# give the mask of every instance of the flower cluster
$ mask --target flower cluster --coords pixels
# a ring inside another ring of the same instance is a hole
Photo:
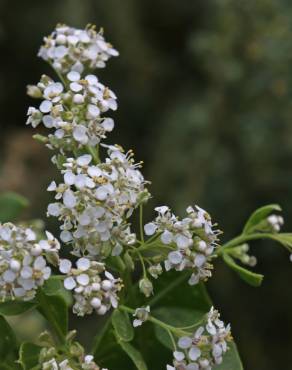
[[[55,82],[47,76],[43,75],[39,83],[35,86],[32,85],[28,86],[28,93],[30,96],[43,99],[38,109],[31,107],[28,110],[28,115],[27,124],[31,124],[34,128],[42,122],[48,129],[55,129],[54,134],[48,135],[48,142],[47,146],[51,149],[60,149],[62,152],[70,150],[74,150],[84,145],[96,146],[101,140],[106,137],[106,133],[111,131],[114,127],[114,119],[101,117],[101,114],[106,112],[110,109],[117,110],[116,96],[111,90],[98,81],[97,77],[93,75],[87,75],[83,78],[78,72],[72,71],[66,75],[67,90],[61,82]]]
[[[279,232],[284,223],[284,221],[283,217],[275,214],[271,214],[267,219],[267,221],[273,232]]]
[[[39,363],[40,369],[45,370],[94,370],[108,370],[106,369],[102,369],[95,363],[92,355],[84,355],[84,351],[80,344],[75,342],[70,345],[70,357],[65,353],[63,354],[58,351],[53,345],[49,346],[45,344],[40,353],[39,358]]]
[[[33,299],[36,293],[38,287],[43,285],[45,280],[49,278],[51,274],[51,268],[47,266],[46,255],[51,257],[50,261],[58,258],[58,251],[60,247],[59,242],[47,231],[47,239],[37,241],[37,237],[35,233],[32,229],[15,226],[11,223],[0,224],[0,300],[14,299],[29,300]]]
[[[38,55],[46,61],[50,63],[52,67],[61,73],[65,73],[72,70],[82,73],[85,68],[90,68],[92,69],[105,67],[105,63],[110,57],[120,55],[112,46],[112,45],[106,42],[103,36],[103,31],[96,32],[95,27],[90,25],[84,30],[77,29],[60,24],[56,28],[50,36],[44,38],[44,45],[41,47]]]
[[[75,254],[80,255],[87,254],[92,257],[96,256],[105,257],[111,252],[115,255],[121,254],[122,246],[132,244],[136,242],[135,234],[131,233],[129,226],[126,220],[132,213],[135,207],[149,196],[145,186],[144,178],[138,168],[141,164],[135,164],[131,152],[125,154],[118,146],[109,146],[108,151],[108,158],[103,162],[96,165],[92,164],[92,158],[89,154],[81,156],[76,159],[68,158],[64,166],[64,183],[57,185],[54,181],[47,190],[56,192],[56,198],[59,202],[53,203],[48,206],[48,215],[55,216],[63,221],[61,239],[64,243],[73,243]]]
[[[213,366],[222,363],[224,353],[228,350],[227,342],[232,340],[230,328],[230,325],[225,326],[223,322],[219,318],[220,316],[218,312],[212,307],[207,316],[207,324],[198,328],[191,336],[185,336],[180,338],[178,342],[179,351],[174,351],[174,357],[173,366],[167,365],[167,370],[211,370]]]
[[[201,280],[205,280],[211,276],[212,265],[210,262],[216,243],[219,230],[213,230],[213,226],[209,214],[198,206],[187,208],[187,217],[181,220],[176,217],[167,206],[156,207],[155,209],[159,214],[154,221],[145,225],[144,228],[146,235],[153,235],[157,233],[161,234],[160,239],[163,245],[173,246],[174,250],[169,253],[165,263],[166,270],[174,269],[180,271],[190,268],[193,272],[189,282],[192,285],[196,284]]]
[[[76,268],[72,268],[72,264],[70,260],[64,259],[60,261],[60,271],[66,275],[64,282],[64,287],[68,290],[72,290],[74,295],[75,302],[73,308],[73,312],[80,316],[84,316],[86,314],[91,314],[94,310],[98,315],[103,315],[112,307],[116,308],[118,305],[118,299],[117,292],[121,290],[122,284],[120,279],[115,279],[109,272],[105,270],[105,265],[99,262],[93,261],[83,257],[77,260],[76,264]],[[104,278],[100,276],[104,274]]]

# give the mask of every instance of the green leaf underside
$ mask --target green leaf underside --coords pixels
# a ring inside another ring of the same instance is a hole
[[[252,214],[246,223],[244,227],[243,232],[245,234],[250,232],[263,220],[270,214],[275,211],[279,212],[280,210],[281,212],[281,208],[279,205],[275,204],[271,204],[262,207],[253,212]]]
[[[36,307],[37,303],[35,302],[28,302],[13,300],[15,301],[9,301],[0,303],[0,314],[4,316],[12,316],[19,315]]]
[[[112,317],[112,324],[115,330],[115,332],[119,339],[126,342],[133,340],[134,336],[134,331],[131,321],[130,323],[129,315],[125,312],[123,312],[117,309],[113,312]]]
[[[140,352],[134,347],[129,343],[123,341],[119,341],[119,343],[122,348],[127,354],[131,359],[135,365],[138,370],[147,370],[147,367],[145,362]]]
[[[34,344],[32,343],[26,342],[21,345],[19,353],[19,360],[24,370],[30,370],[36,366],[38,365],[39,360],[39,356],[41,349],[41,347]]]
[[[198,323],[204,317],[204,312],[190,309],[175,307],[162,307],[153,311],[152,313],[154,317],[162,321],[175,327],[184,327],[192,325]],[[169,349],[173,350],[172,342],[170,337],[166,330],[156,325],[155,328],[155,333],[158,340]],[[189,329],[190,333],[196,330],[196,327]]]
[[[28,200],[22,196],[16,193],[10,192],[6,192],[1,194],[0,195],[0,222],[10,222],[15,221],[20,214],[29,204]]]
[[[240,278],[250,285],[255,287],[259,287],[261,284],[264,277],[263,275],[252,272],[240,266],[236,263],[232,257],[225,253],[223,253],[223,259],[228,266],[232,269],[238,274]]]
[[[48,321],[55,330],[58,336],[61,337],[66,335],[68,330],[68,309],[67,305],[65,301],[61,296],[57,295],[50,295],[46,294],[44,290],[39,289],[37,294],[38,308],[40,312]]]

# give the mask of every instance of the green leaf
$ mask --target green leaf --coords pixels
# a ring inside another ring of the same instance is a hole
[[[113,312],[112,317],[112,324],[115,330],[117,336],[120,340],[128,342],[134,339],[134,331],[131,321],[130,323],[129,315],[125,312],[124,312],[117,309]]]
[[[54,329],[59,338],[59,339],[63,340],[67,333],[68,329],[68,308],[66,303],[64,299],[59,295],[51,295],[47,294],[44,290],[40,288],[37,293],[37,297],[38,307],[37,307],[40,312],[48,321]]]
[[[228,344],[229,349],[228,350],[223,357],[223,363],[214,367],[214,370],[244,370],[243,365],[239,356],[237,348],[235,343],[233,342],[232,342]]]
[[[0,361],[3,362],[7,362],[14,359],[16,360],[17,358],[17,343],[14,332],[8,323],[3,316],[0,316]]]
[[[171,271],[164,274],[155,281],[154,290],[154,297],[147,303],[153,308],[158,306],[177,307],[181,307],[190,308],[205,312],[208,311],[212,304],[207,292],[204,284],[198,284],[194,286],[191,286],[187,283],[191,273]]]
[[[32,343],[26,342],[21,345],[19,352],[19,361],[22,366],[24,370],[29,370],[38,365],[39,360],[39,356],[41,349],[41,347]]]
[[[204,317],[204,312],[190,309],[175,307],[162,307],[153,311],[152,313],[154,317],[162,321],[175,327],[184,327],[192,325],[200,322]],[[172,350],[173,350],[173,345],[170,337],[166,330],[155,324],[155,333],[158,340],[164,345]]]
[[[246,223],[243,230],[243,233],[247,234],[254,230],[258,224],[269,216],[269,214],[275,211],[281,211],[281,207],[279,205],[275,204],[271,204],[262,207],[253,212],[252,214]]]
[[[236,263],[232,257],[225,253],[223,253],[222,257],[226,264],[238,274],[242,280],[243,280],[252,286],[256,287],[260,286],[264,277],[263,275],[252,272],[242,267],[237,264]]]
[[[20,215],[21,211],[29,205],[29,203],[27,199],[20,195],[12,192],[7,192],[0,194],[0,222],[9,222],[13,221]]]
[[[129,343],[123,341],[119,341],[119,343],[122,348],[127,354],[131,359],[135,365],[138,370],[147,370],[147,367],[145,362],[140,352]]]
[[[72,304],[73,300],[71,292],[65,289],[63,281],[64,277],[60,275],[54,275],[49,278],[45,283],[43,287],[44,293],[49,296],[56,295],[60,296],[63,298],[69,308]]]
[[[6,316],[10,316],[19,315],[23,313],[36,307],[36,302],[28,302],[20,301],[14,300],[16,301],[9,301],[1,303],[0,304],[0,314]]]

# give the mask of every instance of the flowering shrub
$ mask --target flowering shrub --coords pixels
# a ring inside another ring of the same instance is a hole
[[[126,152],[121,146],[105,144],[106,135],[114,128],[114,120],[104,114],[117,108],[117,96],[91,73],[97,68],[105,67],[105,62],[119,53],[103,38],[103,32],[89,26],[83,31],[59,24],[55,31],[45,39],[38,55],[52,66],[60,81],[56,82],[50,77],[42,76],[39,84],[27,86],[29,95],[42,101],[35,107],[29,107],[27,123],[35,128],[42,123],[48,130],[47,136],[37,134],[33,136],[53,151],[52,161],[62,176],[62,182],[52,181],[47,190],[55,195],[48,207],[47,216],[58,218],[60,231],[56,237],[48,232],[43,235],[31,225],[6,223],[0,224],[0,322],[0,352],[4,369],[73,369],[136,369],[198,370],[205,369],[238,370],[243,369],[231,332],[231,327],[220,320],[220,314],[213,307],[204,284],[212,275],[215,260],[220,258],[244,280],[251,285],[260,286],[263,276],[249,270],[257,263],[255,257],[249,254],[249,242],[258,239],[272,239],[292,252],[292,234],[279,232],[284,219],[276,213],[282,210],[276,205],[269,205],[256,210],[248,220],[240,235],[225,243],[220,242],[220,231],[207,212],[197,205],[188,206],[184,218],[175,215],[169,207],[164,205],[155,208],[156,218],[144,224],[143,209],[150,197],[148,185],[141,172],[142,163],[136,163],[132,151]],[[40,334],[36,341],[19,343],[5,317],[23,313],[29,310],[39,310],[50,326],[50,330]],[[78,316],[93,315],[97,318],[104,315],[103,326],[92,341],[91,355],[75,340],[76,331],[68,329],[68,314],[70,310]],[[139,232],[135,231],[130,223],[138,210]],[[67,251],[73,256],[69,259],[63,256]]]

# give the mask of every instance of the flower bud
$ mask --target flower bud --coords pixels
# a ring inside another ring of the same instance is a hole
[[[148,278],[144,278],[139,281],[139,288],[142,293],[147,297],[149,297],[153,292],[153,286],[151,282]]]
[[[28,95],[33,98],[42,98],[42,93],[40,89],[35,85],[27,85],[27,95]]]

